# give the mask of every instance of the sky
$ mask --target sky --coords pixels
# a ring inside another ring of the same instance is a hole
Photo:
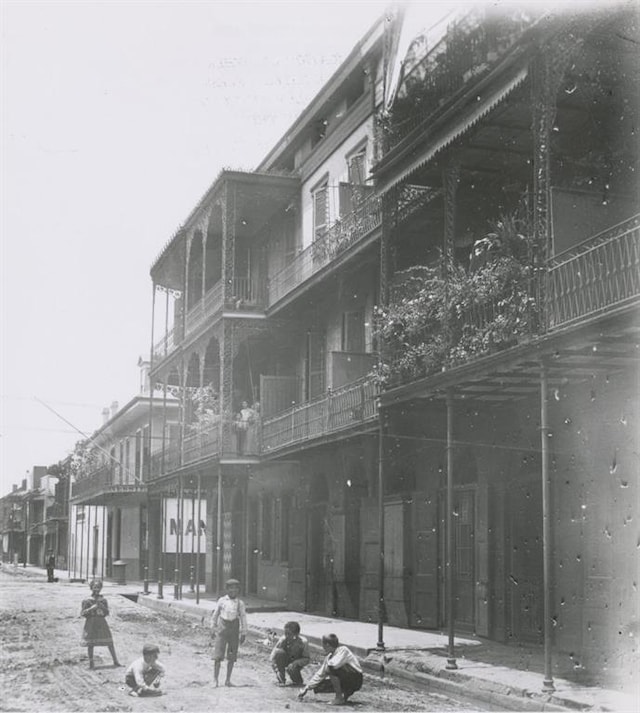
[[[149,268],[153,260],[223,167],[254,169],[385,8],[387,2],[202,2],[186,1],[37,2],[1,0],[1,53],[0,350],[0,496],[11,490],[36,465],[48,466],[64,458],[79,438],[101,426],[101,410],[115,400],[124,405],[140,391],[138,357],[149,358],[152,290]]]

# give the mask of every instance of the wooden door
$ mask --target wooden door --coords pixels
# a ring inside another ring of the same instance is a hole
[[[475,489],[459,489],[455,495],[454,537],[455,547],[455,574],[456,608],[455,615],[457,624],[473,629],[475,621]]]
[[[454,490],[453,515],[452,519],[454,546],[453,568],[454,576],[455,623],[457,627],[474,631],[475,622],[475,486],[470,487],[458,487]],[[443,490],[441,494],[440,509],[440,547],[441,559],[440,596],[441,626],[448,622],[446,587],[446,546],[446,494]]]
[[[361,552],[360,560],[361,560],[360,608],[359,618],[363,621],[377,621],[378,617],[380,545],[379,534],[379,509],[377,503],[371,499],[363,499],[360,508]]]
[[[325,613],[327,609],[327,601],[326,590],[329,583],[329,578],[325,568],[326,561],[325,552],[325,522],[327,515],[326,503],[318,503],[311,506],[308,521],[308,546],[307,551],[308,573],[308,590],[307,602],[309,611]]]
[[[412,518],[413,526],[413,555],[412,602],[410,616],[410,623],[412,627],[435,628],[439,625],[438,618],[438,583],[439,567],[438,556],[437,509],[436,498],[428,499],[422,494],[414,494]]]
[[[295,376],[286,376],[260,375],[260,409],[262,418],[267,418],[290,408],[292,404],[300,400],[300,379]]]
[[[508,494],[508,539],[509,567],[507,583],[508,592],[510,629],[512,636],[518,640],[541,642],[543,627],[543,563],[542,540],[542,504],[541,485],[538,478],[532,478],[524,481],[511,484]]]
[[[297,507],[291,509],[290,516],[288,599],[288,603],[293,610],[304,611],[308,610],[307,601],[307,538],[308,514],[305,508]]]

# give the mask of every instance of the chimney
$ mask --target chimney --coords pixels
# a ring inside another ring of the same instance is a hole
[[[34,466],[32,470],[32,487],[35,491],[42,487],[42,477],[46,475],[46,467],[42,466]]]
[[[105,424],[109,420],[110,416],[110,411],[108,407],[104,407],[106,408],[103,408],[101,413],[102,415],[102,423]]]
[[[118,401],[113,401],[111,404],[111,417],[113,418],[116,414],[118,410],[119,406]]]
[[[22,479],[21,488],[22,489],[26,491],[27,487],[27,479],[25,478],[26,479]]]
[[[15,484],[13,484],[12,487],[12,492],[14,493],[18,490],[18,486]]]

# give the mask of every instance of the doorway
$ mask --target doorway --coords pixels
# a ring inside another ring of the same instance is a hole
[[[533,476],[510,484],[508,491],[507,517],[508,521],[508,565],[507,580],[508,602],[508,619],[510,635],[517,640],[538,643],[542,641],[543,629],[543,561],[542,538],[542,488],[538,478]]]

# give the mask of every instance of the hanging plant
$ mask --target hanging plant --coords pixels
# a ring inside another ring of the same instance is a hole
[[[430,266],[415,266],[397,275],[389,305],[376,310],[377,335],[381,341],[383,356],[375,372],[376,378],[383,387],[424,377],[441,370],[512,346],[530,335],[537,327],[537,305],[533,297],[532,239],[526,225],[515,213],[501,218],[490,225],[490,230],[475,242],[468,271],[460,265],[447,266],[442,255]]]

